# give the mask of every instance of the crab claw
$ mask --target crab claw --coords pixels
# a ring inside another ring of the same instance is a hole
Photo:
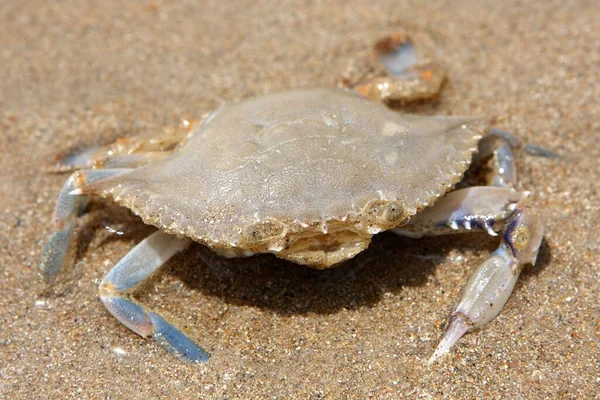
[[[542,237],[543,231],[539,216],[532,210],[525,207],[517,210],[505,228],[501,244],[484,263],[480,265],[470,278],[463,292],[462,297],[453,313],[445,333],[434,353],[428,361],[428,365],[432,364],[438,359],[449,352],[450,348],[466,333],[472,330],[483,326],[494,318],[502,309],[508,300],[518,279],[523,265],[535,262]]]
[[[445,333],[432,356],[427,360],[427,365],[430,366],[439,358],[449,353],[450,349],[457,343],[459,339],[471,329],[471,325],[468,319],[459,314],[453,314],[447,328]]]

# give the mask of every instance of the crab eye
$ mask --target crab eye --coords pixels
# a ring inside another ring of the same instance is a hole
[[[381,228],[386,229],[402,225],[408,221],[408,215],[406,208],[402,202],[394,200],[395,201],[389,201],[380,200],[370,203],[365,210],[366,214],[370,215],[370,218],[373,223]]]
[[[402,221],[406,218],[405,211],[403,204],[397,201],[393,201],[386,204],[383,209],[382,216],[387,222],[396,224]]]

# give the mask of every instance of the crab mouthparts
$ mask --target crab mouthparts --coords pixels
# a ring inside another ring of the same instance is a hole
[[[352,258],[367,248],[371,241],[370,235],[365,235],[357,231],[346,229],[342,229],[335,231],[330,231],[327,233],[305,233],[294,239],[292,244],[277,254],[278,257],[311,267],[319,269],[323,269],[331,267]]]

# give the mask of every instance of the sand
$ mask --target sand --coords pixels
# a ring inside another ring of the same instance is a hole
[[[54,398],[221,398],[585,398],[600,398],[600,267],[598,263],[600,217],[600,3],[595,1],[488,1],[384,1],[272,2],[110,1],[74,0],[57,2],[4,0],[0,6],[0,311],[0,397],[15,399]],[[341,76],[379,36],[402,29],[412,31],[424,47],[448,66],[451,79],[437,103],[410,109],[423,114],[497,115],[500,127],[562,155],[558,160],[519,155],[521,187],[533,191],[532,202],[545,219],[546,235],[536,267],[527,267],[503,313],[481,331],[467,335],[445,361],[428,369],[425,364],[470,273],[497,244],[481,235],[415,240],[380,234],[368,251],[347,265],[321,274],[264,257],[238,263],[202,262],[209,256],[198,246],[175,258],[139,296],[143,302],[181,325],[214,356],[204,365],[187,365],[168,356],[159,345],[134,335],[109,315],[97,298],[97,285],[105,273],[138,241],[150,232],[127,212],[109,204],[96,203],[82,219],[76,261],[50,289],[40,281],[36,267],[47,235],[54,201],[66,176],[42,173],[55,154],[174,125],[184,119],[198,117],[228,101],[295,87],[335,86]],[[122,237],[105,231],[104,225],[126,230]]]

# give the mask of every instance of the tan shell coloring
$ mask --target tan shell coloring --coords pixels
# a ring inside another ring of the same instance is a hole
[[[223,255],[235,256],[269,252],[279,257],[318,268],[329,267],[354,256],[367,247],[373,234],[398,226],[453,188],[468,167],[481,135],[468,126],[471,120],[463,118],[409,116],[398,113],[349,91],[334,89],[307,89],[268,95],[225,106],[194,131],[190,139],[172,154],[164,159],[88,186],[86,190],[115,200],[142,217],[144,221],[170,233],[191,238],[212,248]]]

